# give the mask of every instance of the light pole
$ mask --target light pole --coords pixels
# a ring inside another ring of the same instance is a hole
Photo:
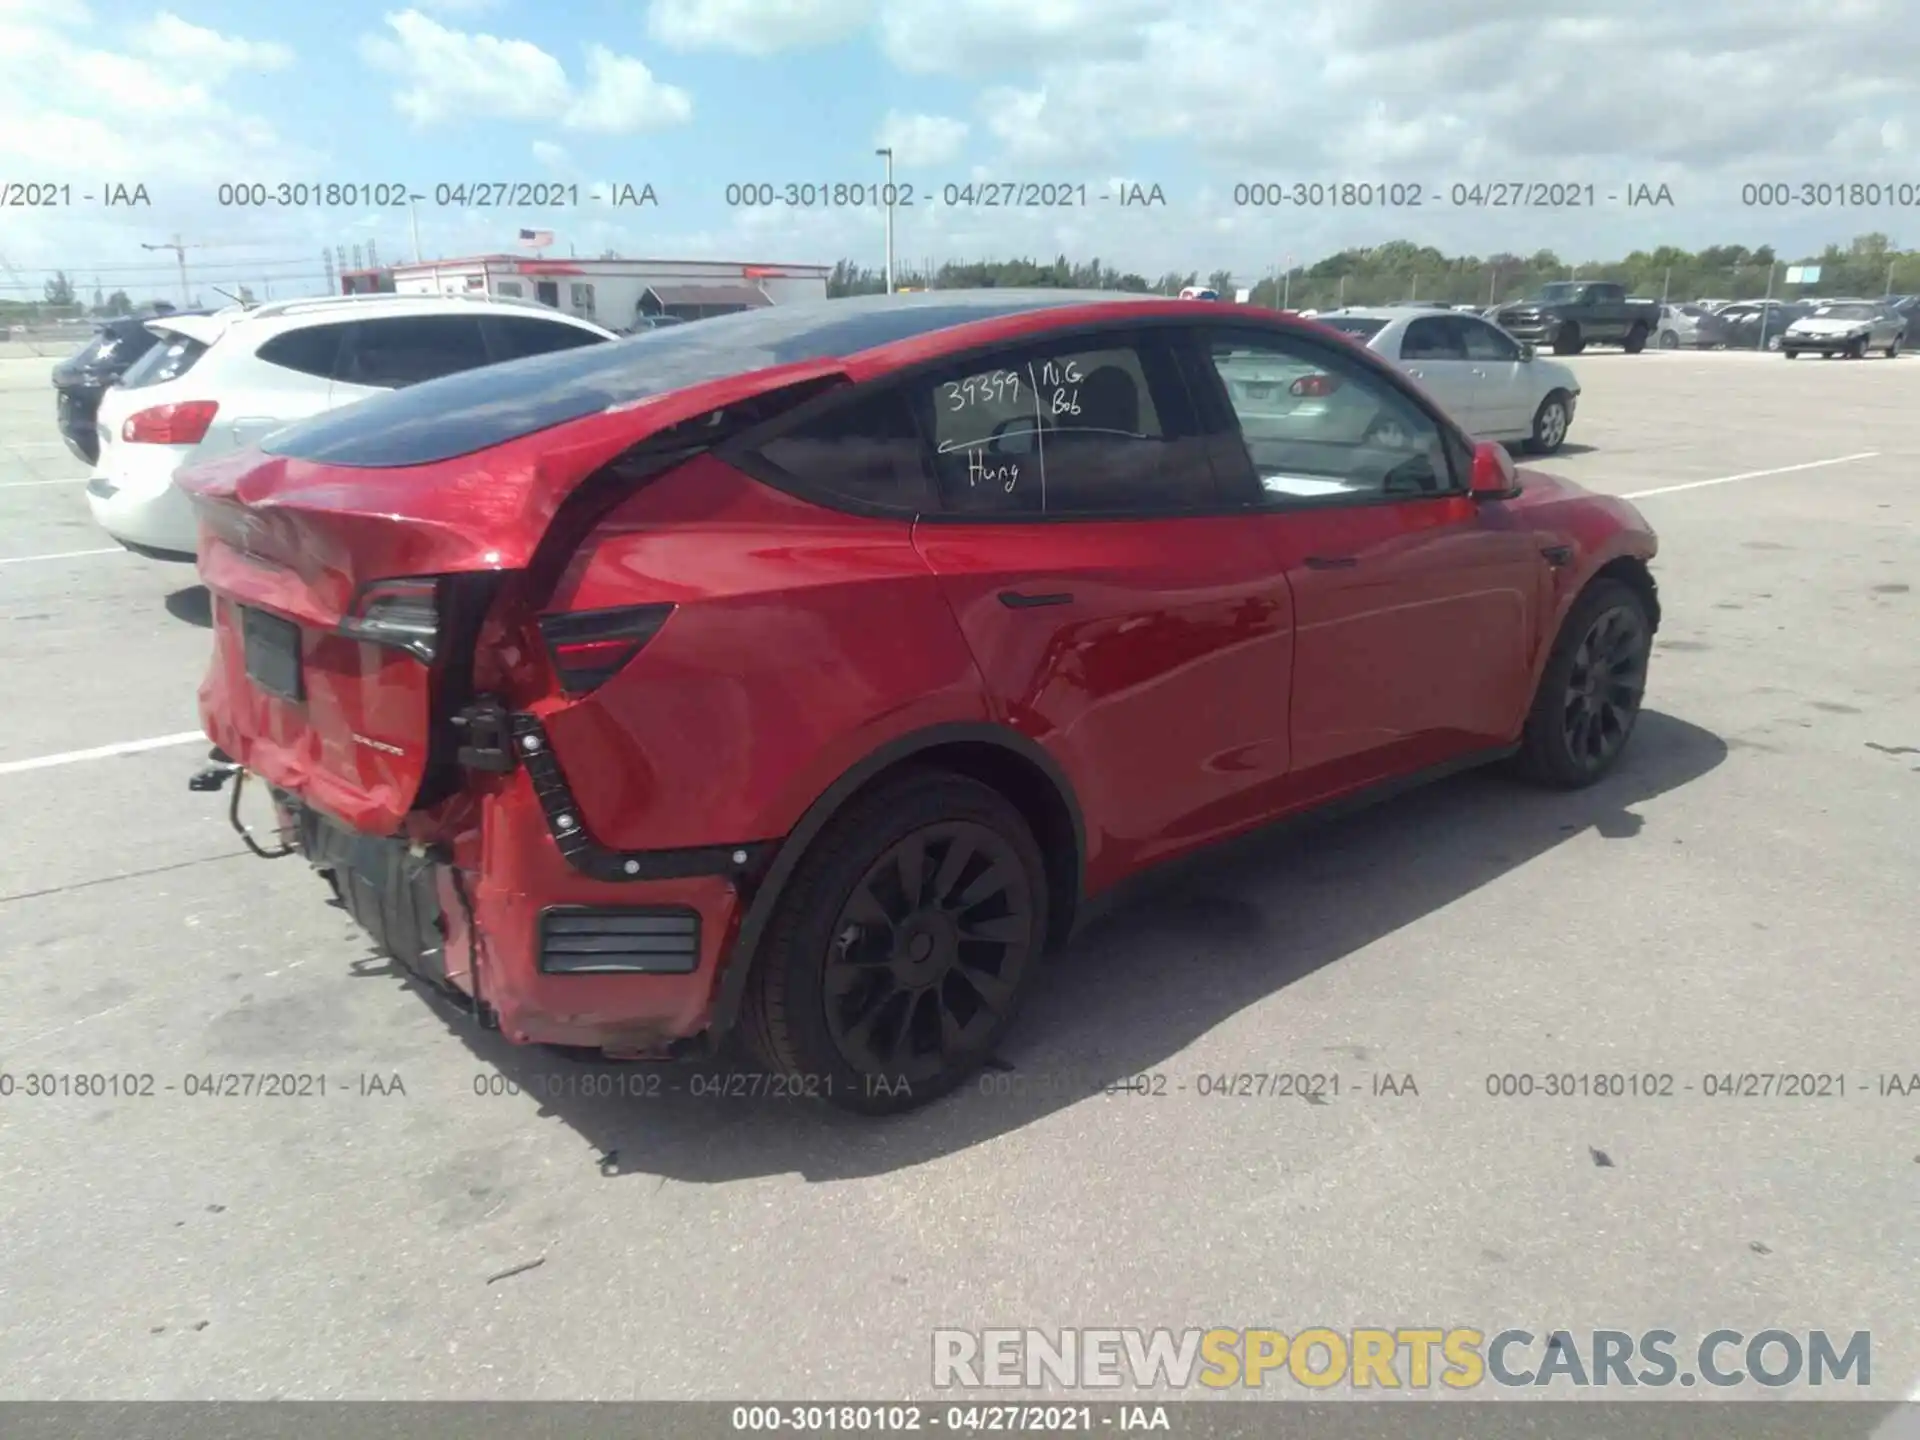
[[[142,248],[151,251],[170,251],[175,254],[178,262],[183,307],[191,308],[192,302],[190,297],[185,254],[186,248],[177,234],[171,243],[153,244],[142,242]]]
[[[409,206],[411,234],[414,261],[416,265],[422,262],[422,254],[420,244],[416,204],[410,201]]]
[[[891,146],[876,148],[875,155],[885,159],[885,189],[883,198],[885,206],[885,265],[886,291],[890,296],[895,290],[894,239],[894,152]]]

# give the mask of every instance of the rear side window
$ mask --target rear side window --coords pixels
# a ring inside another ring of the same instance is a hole
[[[927,490],[922,439],[909,403],[901,390],[890,389],[847,403],[839,404],[760,445],[754,456],[806,492],[819,495],[826,503],[851,500],[856,506],[912,515],[926,509]]]
[[[349,383],[397,389],[491,364],[477,316],[424,315],[359,320],[352,324],[344,347],[339,378]]]
[[[496,360],[507,360],[554,352],[603,342],[604,338],[581,327],[553,321],[514,316],[510,317],[489,317],[484,323],[491,332]]]
[[[1218,501],[1211,468],[1188,415],[1186,397],[1170,357],[1156,340],[1130,344],[1105,340],[1014,351],[939,377],[918,394],[934,444],[934,468],[945,510],[962,514],[1048,515],[1171,514],[1209,509]]]
[[[1410,324],[1401,341],[1400,356],[1403,360],[1464,360],[1468,358],[1461,323],[1450,317],[1418,319]]]
[[[336,375],[343,340],[349,327],[343,323],[311,326],[287,332],[265,342],[256,353],[259,360],[308,376],[331,379]]]
[[[190,371],[209,347],[178,333],[167,333],[126,372],[120,383],[123,388],[133,389],[164,383],[181,378]]]

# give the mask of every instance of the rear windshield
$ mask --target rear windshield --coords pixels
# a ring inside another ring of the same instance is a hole
[[[1316,318],[1319,323],[1362,340],[1368,340],[1385,328],[1386,320],[1345,316],[1321,316]]]
[[[177,379],[186,374],[206,351],[207,346],[182,334],[167,332],[130,367],[120,382],[123,388],[141,388]]]
[[[627,339],[472,370],[372,398],[278,431],[263,448],[273,454],[336,465],[383,468],[434,463],[479,451],[637,399],[778,365],[843,356],[951,326],[1044,308],[1121,298],[1098,292],[975,291],[902,297],[867,297],[778,305],[639,333]]]
[[[1813,313],[1813,318],[1850,319],[1874,319],[1878,313],[1877,306],[1861,303],[1846,304],[1821,305]]]
[[[152,347],[157,337],[143,327],[108,326],[103,328],[74,356],[74,364],[83,368],[117,365],[125,366]]]

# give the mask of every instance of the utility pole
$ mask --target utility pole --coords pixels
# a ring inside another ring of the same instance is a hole
[[[894,149],[889,146],[877,148],[874,154],[885,159],[885,191],[883,197],[885,208],[885,256],[886,290],[889,295],[895,292],[894,233],[894,209],[895,201],[894,178]]]
[[[184,308],[191,308],[192,300],[189,289],[186,255],[187,249],[201,247],[183,244],[180,236],[176,233],[171,242],[158,244],[142,243],[142,248],[149,251],[170,251],[175,255],[178,263],[182,303]]]

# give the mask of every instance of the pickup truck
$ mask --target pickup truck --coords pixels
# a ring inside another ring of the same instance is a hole
[[[1567,281],[1545,284],[1531,298],[1498,306],[1489,317],[1517,339],[1540,345],[1550,345],[1556,354],[1568,355],[1581,353],[1589,343],[1620,345],[1629,353],[1639,353],[1658,328],[1661,307],[1657,301],[1629,299],[1622,285],[1612,283]]]

